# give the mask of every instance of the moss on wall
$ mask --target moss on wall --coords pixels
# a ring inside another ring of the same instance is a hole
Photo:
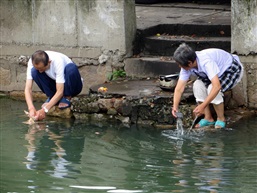
[[[79,7],[85,11],[87,13],[91,11],[89,10],[93,10],[94,6],[95,8],[97,3],[96,1],[98,0],[90,1],[92,0],[88,1],[82,0],[78,0],[78,7]]]

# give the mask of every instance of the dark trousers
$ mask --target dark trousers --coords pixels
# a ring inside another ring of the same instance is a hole
[[[74,63],[71,63],[65,66],[64,73],[65,80],[64,87],[64,96],[70,96],[72,97],[78,95],[81,91],[83,86],[80,74],[77,67]],[[50,78],[45,72],[41,73],[33,67],[31,71],[33,79],[41,90],[47,95],[47,97],[51,98],[55,95],[56,91],[56,81]]]

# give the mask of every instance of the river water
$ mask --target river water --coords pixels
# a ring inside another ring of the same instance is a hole
[[[207,132],[187,134],[180,133],[170,130],[162,131],[149,128],[138,128],[134,126],[129,128],[118,125],[98,123],[90,124],[82,121],[59,119],[48,119],[44,122],[33,125],[21,123],[27,120],[22,111],[27,108],[24,102],[1,98],[0,103],[1,126],[0,131],[0,193],[27,192],[41,192],[49,193],[53,192],[72,193],[84,192],[97,193],[116,192],[127,193],[139,192],[154,193],[179,192],[198,193],[205,192],[214,193],[218,192],[227,193],[257,193],[257,118],[253,117],[242,121],[232,128],[215,132]]]

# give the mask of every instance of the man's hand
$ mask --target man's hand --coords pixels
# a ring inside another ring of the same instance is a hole
[[[207,107],[202,103],[198,105],[193,111],[194,112],[196,116],[200,116],[200,115],[204,114],[204,109]]]
[[[177,114],[178,110],[177,109],[173,107],[172,110],[172,115],[176,118],[177,118]]]
[[[29,111],[29,117],[35,119],[36,114],[36,110],[33,106],[33,108],[30,108]]]
[[[43,120],[46,116],[44,109],[39,109],[41,110],[36,111],[35,120],[39,121]]]

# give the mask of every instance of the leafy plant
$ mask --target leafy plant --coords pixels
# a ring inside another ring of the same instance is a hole
[[[115,71],[110,75],[109,80],[117,80],[115,79],[126,77],[126,72],[123,70],[117,70]]]

